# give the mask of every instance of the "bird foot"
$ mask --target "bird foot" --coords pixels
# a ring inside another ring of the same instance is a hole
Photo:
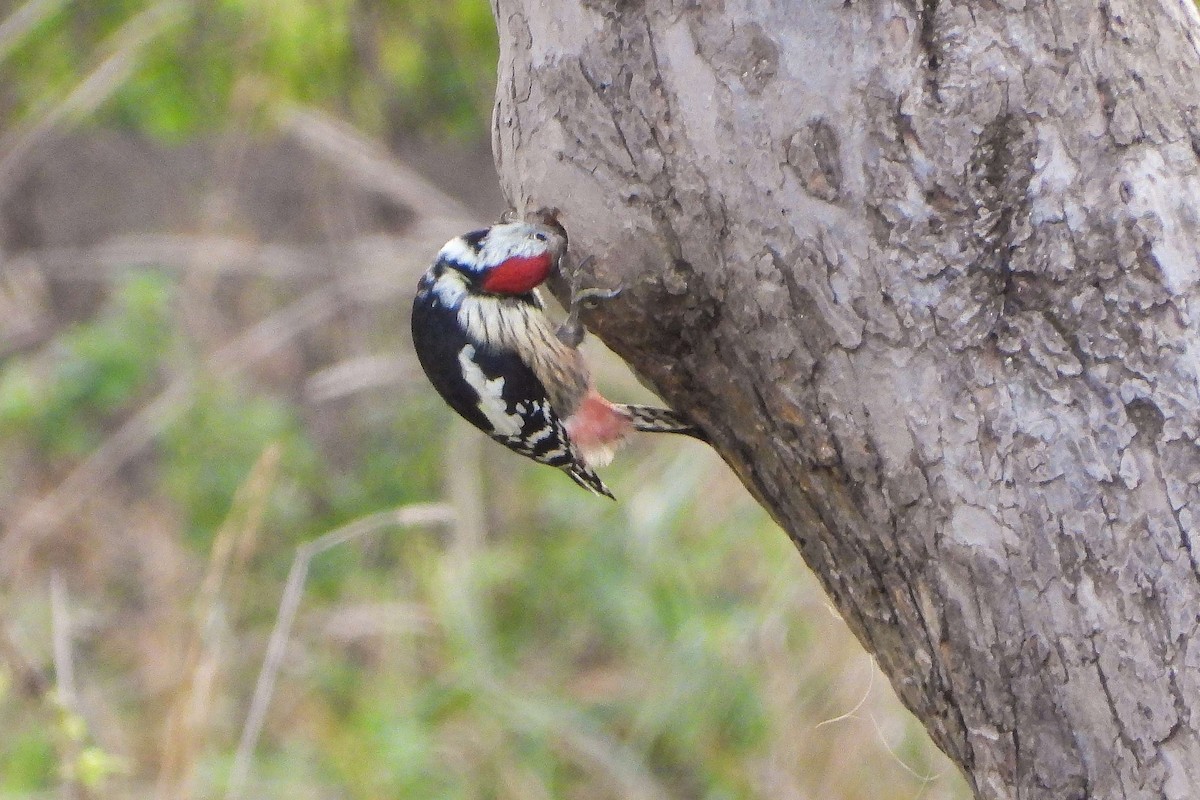
[[[579,316],[581,311],[594,309],[599,305],[616,297],[623,291],[623,285],[612,289],[590,288],[580,289],[573,286],[567,316],[557,329],[556,334],[560,341],[572,348],[579,347],[586,335],[586,328]],[[589,256],[579,263],[574,272],[575,277],[582,274],[585,268],[593,259]]]

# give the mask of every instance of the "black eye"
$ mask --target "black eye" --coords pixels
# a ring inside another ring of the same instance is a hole
[[[535,234],[535,238],[539,241],[547,241],[547,235],[543,233],[539,232]]]

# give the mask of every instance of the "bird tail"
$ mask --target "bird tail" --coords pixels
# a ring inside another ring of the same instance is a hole
[[[583,488],[597,495],[616,500],[614,496],[598,475],[587,465],[577,461],[563,468],[573,481]]]
[[[645,432],[683,434],[707,443],[709,438],[701,429],[689,420],[671,409],[639,405],[622,404],[616,407],[630,418],[635,430]]]

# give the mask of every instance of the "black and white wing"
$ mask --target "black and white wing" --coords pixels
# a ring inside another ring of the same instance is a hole
[[[551,406],[546,390],[531,368],[515,352],[493,349],[472,338],[457,319],[457,310],[444,305],[435,292],[427,291],[423,285],[415,300],[412,315],[412,333],[416,353],[423,369],[436,390],[451,407],[469,422],[505,446],[538,462],[563,469],[578,485],[597,494],[612,498],[612,494],[599,477],[581,458],[572,444],[560,418]]]

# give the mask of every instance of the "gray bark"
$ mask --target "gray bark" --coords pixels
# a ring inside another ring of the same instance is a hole
[[[701,421],[730,465],[793,538],[846,620],[892,680],[894,687],[983,798],[1191,798],[1200,792],[1200,606],[1200,305],[1197,215],[1200,211],[1200,25],[1190,0],[935,0],[786,2],[779,0],[493,0],[502,42],[494,149],[503,186],[517,209],[558,206],[576,254],[597,256],[588,282],[627,290],[588,321],[675,408]]]

